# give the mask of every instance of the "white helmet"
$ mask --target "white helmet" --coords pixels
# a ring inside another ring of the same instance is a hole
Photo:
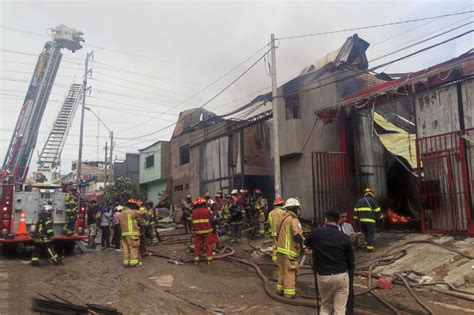
[[[284,208],[297,207],[301,207],[300,202],[295,198],[290,198],[284,203],[286,204],[282,207]]]
[[[231,195],[237,195],[238,194],[238,190],[237,189],[233,189],[231,192]]]
[[[52,213],[53,209],[53,206],[51,205],[47,205],[43,206],[43,211],[47,213]]]

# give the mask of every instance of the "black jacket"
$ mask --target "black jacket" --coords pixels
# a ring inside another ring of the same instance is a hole
[[[313,253],[313,270],[320,275],[325,275],[338,274],[346,272],[352,272],[354,268],[354,254],[351,241],[349,237],[338,229],[338,226],[334,225],[327,225],[323,227],[314,229],[305,240],[304,245],[312,249]]]

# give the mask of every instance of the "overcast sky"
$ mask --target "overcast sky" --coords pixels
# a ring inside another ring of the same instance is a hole
[[[157,140],[169,140],[172,128],[148,137],[133,141],[122,139],[150,133],[175,122],[180,111],[201,105],[218,92],[260,57],[264,50],[211,87],[183,104],[179,103],[200,90],[267,44],[272,33],[279,37],[343,29],[473,10],[473,1],[310,1],[306,2],[230,1],[203,2],[199,1],[168,2],[152,1],[55,1],[45,2],[36,1],[0,1],[1,20],[0,43],[2,48],[0,60],[0,163],[3,161],[37,58],[47,40],[46,30],[62,23],[85,32],[86,46],[74,54],[66,50],[41,126],[36,149],[29,169],[36,169],[37,156],[45,141],[70,84],[81,80],[86,52],[94,51],[92,91],[87,103],[115,133],[115,156],[123,159],[125,152],[133,152]],[[371,43],[367,53],[370,59],[474,20],[470,13],[440,19],[358,31],[359,36]],[[306,66],[342,45],[353,32],[279,41],[277,53],[277,76],[280,83],[295,76]],[[244,104],[270,86],[268,70],[261,61],[244,77],[205,108],[221,115]],[[473,36],[466,36],[448,44],[382,69],[387,73],[416,71],[460,55],[473,47]],[[101,125],[98,130],[97,121],[91,113],[86,112],[84,160],[103,159],[108,133]],[[62,174],[69,172],[72,160],[77,159],[79,136],[79,110],[62,155]],[[471,29],[471,24],[436,39],[370,64],[374,66]]]

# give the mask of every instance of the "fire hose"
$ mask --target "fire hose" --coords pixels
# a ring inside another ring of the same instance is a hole
[[[407,290],[410,294],[421,307],[428,312],[428,314],[432,315],[433,313],[433,311],[417,297],[413,291],[410,285],[404,277],[399,273],[397,273],[396,276],[402,281],[405,286]]]
[[[150,251],[152,257],[155,257],[169,259],[167,260],[173,262],[186,263],[190,263],[194,262],[194,259],[187,259],[161,254],[157,252],[148,250]],[[229,247],[225,246],[213,259],[222,259],[235,254],[235,250],[231,247]]]

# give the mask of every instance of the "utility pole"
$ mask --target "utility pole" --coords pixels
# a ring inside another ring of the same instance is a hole
[[[111,184],[113,180],[113,146],[114,148],[113,139],[113,131],[110,131],[110,168],[109,184]]]
[[[106,141],[105,147],[105,151],[104,168],[104,188],[106,187],[107,181],[107,159],[108,149],[108,145]]]
[[[272,102],[273,124],[273,145],[274,167],[275,197],[281,197],[281,174],[280,161],[279,140],[278,117],[278,111],[277,106],[278,102],[277,95],[277,89],[276,66],[276,51],[275,38],[274,34],[271,34],[271,70],[272,92]]]
[[[79,153],[76,167],[77,169],[77,189],[79,193],[81,193],[80,189],[81,181],[81,174],[82,156],[83,142],[84,120],[85,112],[86,94],[89,89],[87,86],[87,80],[88,76],[92,69],[89,69],[89,60],[93,58],[94,51],[86,54],[85,65],[85,70],[83,80],[82,102],[81,111],[80,133],[79,142]],[[79,207],[80,209],[80,204]]]

